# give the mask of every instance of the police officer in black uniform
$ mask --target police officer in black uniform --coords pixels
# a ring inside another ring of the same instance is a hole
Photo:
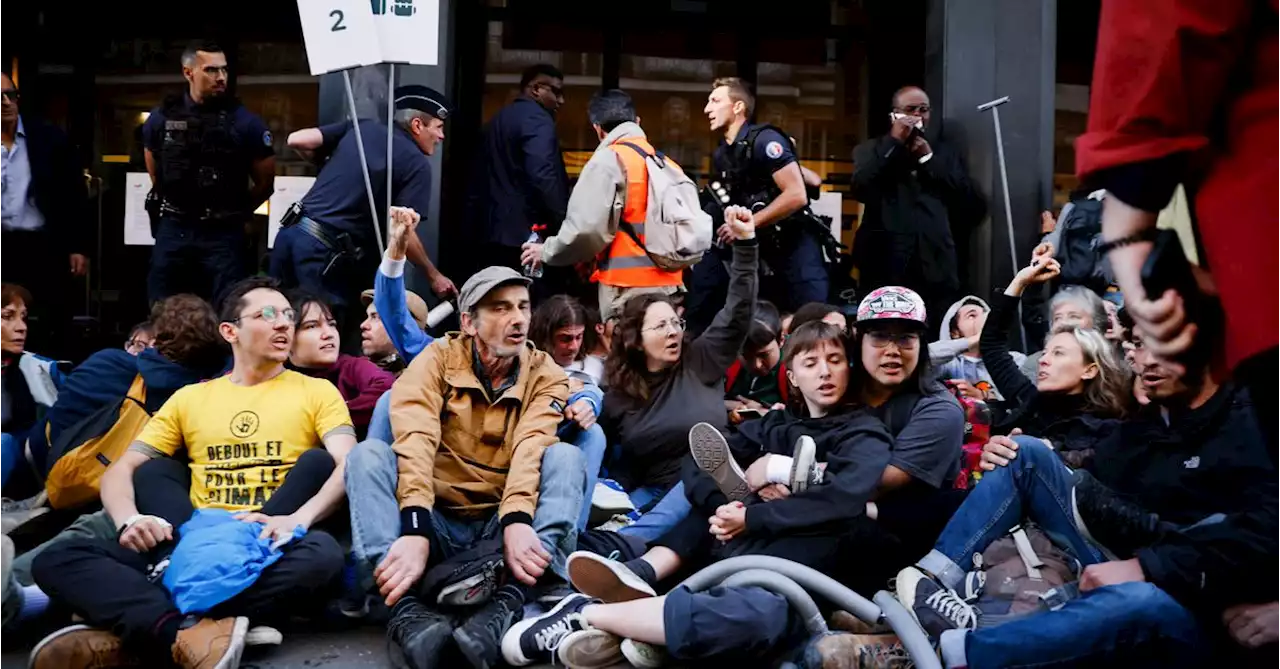
[[[182,52],[183,73],[190,86],[183,96],[171,96],[150,113],[142,131],[146,163],[153,185],[147,205],[155,241],[148,281],[148,298],[151,304],[177,293],[192,293],[216,302],[227,287],[248,275],[245,226],[254,211],[273,191],[275,163],[272,137],[264,121],[227,94],[228,68],[223,49],[210,42],[197,42]]]
[[[273,244],[269,272],[287,288],[299,286],[326,297],[339,321],[344,346],[359,348],[358,326],[365,316],[360,293],[373,286],[380,259],[374,225],[385,231],[387,192],[387,126],[382,122],[368,119],[359,121],[377,213],[370,210],[355,131],[349,120],[290,133],[287,144],[312,160],[325,161],[314,184],[298,205],[282,218],[282,227]],[[426,86],[410,85],[396,88],[392,152],[391,205],[411,208],[424,216],[428,213],[432,194],[431,156],[444,138],[444,122],[452,109],[444,95]],[[416,235],[410,235],[406,256],[426,272],[434,294],[443,298],[457,293],[453,283],[436,269]],[[393,270],[403,272],[403,264]]]
[[[824,302],[828,299],[829,282],[823,245],[834,247],[834,240],[808,209],[810,197],[809,187],[816,186],[816,175],[800,167],[791,139],[775,126],[747,123],[755,104],[747,83],[735,77],[715,80],[704,111],[709,116],[711,131],[723,133],[725,139],[713,153],[713,177],[710,192],[715,207],[731,204],[752,208],[763,261],[760,296],[791,312],[807,302]],[[728,278],[722,256],[710,252],[692,271],[685,313],[692,331],[704,330],[724,301]],[[726,227],[717,232],[724,242]]]

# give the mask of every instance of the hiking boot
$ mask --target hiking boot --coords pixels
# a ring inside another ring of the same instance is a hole
[[[474,614],[453,632],[453,637],[463,654],[475,669],[488,669],[499,664],[501,647],[505,635],[514,623],[522,617],[523,603],[504,591],[498,594],[487,604]]]
[[[893,634],[859,635],[840,633],[828,633],[812,643],[806,648],[801,666],[807,669],[907,669],[915,665],[897,636]]]
[[[63,628],[47,636],[34,647],[30,654],[29,669],[108,669],[145,666],[139,658],[126,650],[120,637],[108,631],[96,629],[80,624]]]
[[[193,625],[178,631],[177,638],[172,647],[172,657],[175,664],[185,669],[237,669],[244,649],[250,621],[245,617],[229,617],[220,619],[201,619]]]
[[[908,567],[899,572],[896,582],[896,595],[905,608],[910,612],[935,645],[944,631],[955,629],[973,630],[977,627],[978,612],[955,593],[914,567]]]
[[[624,639],[621,644],[620,649],[625,659],[634,667],[638,669],[659,669],[667,664],[668,653],[664,647],[629,639]]]
[[[49,512],[47,492],[41,490],[38,494],[30,498],[21,500],[11,500],[7,498],[0,502],[0,530],[4,535],[8,535],[14,530],[31,520]]]
[[[634,504],[621,485],[611,479],[602,479],[595,484],[590,499],[590,503],[593,509],[603,511],[608,517],[617,514],[625,514],[635,510]]]
[[[816,468],[816,444],[810,436],[803,435],[798,438],[793,451],[790,479],[790,490],[792,494],[804,492],[809,485],[815,485],[821,482],[823,473]]]
[[[406,666],[412,669],[430,669],[437,666],[440,654],[454,629],[454,620],[449,616],[430,610],[415,597],[407,596],[398,601],[391,611],[391,618],[387,626],[387,636],[389,648],[389,655],[397,666]]]
[[[567,569],[570,581],[579,592],[607,603],[616,603],[657,596],[655,590],[632,570],[616,560],[610,560],[594,553],[583,551],[576,551],[567,558]]]
[[[502,638],[502,656],[511,666],[525,666],[535,663],[551,663],[557,659],[557,650],[566,637],[575,632],[591,629],[580,612],[585,606],[600,602],[585,595],[577,594],[566,598],[545,614],[512,625]]]
[[[712,476],[720,490],[732,501],[739,501],[745,498],[750,492],[744,472],[734,460],[724,436],[714,427],[707,423],[698,423],[691,428],[689,434],[689,446],[695,461],[700,468]]]
[[[497,589],[505,562],[502,558],[473,561],[464,565],[452,573],[437,597],[437,603],[441,605],[459,607],[477,606],[488,601]]]
[[[610,669],[624,662],[624,656],[621,650],[622,639],[613,634],[596,629],[585,629],[585,630],[573,632],[563,637],[555,652],[559,664],[575,669]]]
[[[1075,483],[1073,487],[1071,500],[1075,526],[1086,540],[1101,549],[1110,561],[1131,558],[1137,550],[1155,544],[1173,525],[1160,521],[1159,517],[1124,499],[1098,481],[1087,471],[1079,469],[1074,472]]]

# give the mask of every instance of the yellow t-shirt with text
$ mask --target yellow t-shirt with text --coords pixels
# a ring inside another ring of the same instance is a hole
[[[189,454],[192,479],[190,497],[194,508],[220,508],[232,511],[257,510],[271,497],[303,452],[322,445],[321,438],[338,428],[352,425],[347,407],[336,387],[327,381],[287,370],[273,379],[250,387],[237,385],[227,376],[179,389],[153,417],[136,440],[170,457],[185,449]]]

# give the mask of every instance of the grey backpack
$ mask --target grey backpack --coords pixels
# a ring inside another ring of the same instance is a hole
[[[695,265],[712,246],[713,223],[710,216],[702,210],[696,185],[676,163],[660,152],[650,154],[636,144],[620,140],[618,144],[626,146],[643,156],[647,171],[648,193],[643,243],[630,224],[623,223],[622,228],[640,244],[657,267],[666,271],[679,271]]]

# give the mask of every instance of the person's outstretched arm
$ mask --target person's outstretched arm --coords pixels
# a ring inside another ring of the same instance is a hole
[[[409,238],[413,236],[419,217],[412,209],[392,207],[392,227],[387,249],[375,278],[374,305],[391,341],[407,364],[434,340],[418,326],[407,306],[404,279],[406,255]]]
[[[686,364],[707,384],[718,382],[736,359],[752,322],[758,286],[758,248],[752,214],[746,208],[734,206],[725,211],[725,224],[734,236],[732,261],[730,267],[730,281],[726,303],[704,333],[690,344]]]

